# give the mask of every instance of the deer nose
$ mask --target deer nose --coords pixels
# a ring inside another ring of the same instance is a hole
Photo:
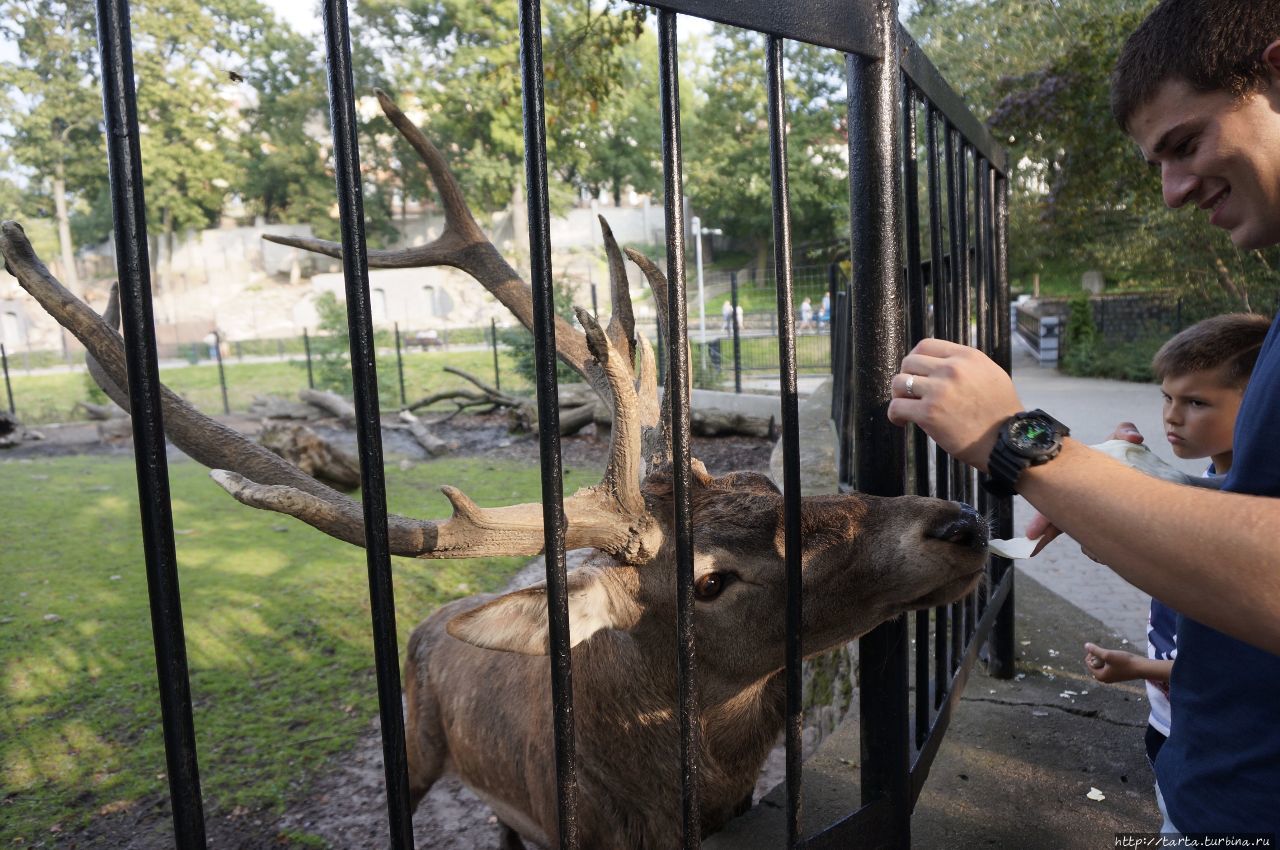
[[[970,505],[958,504],[959,515],[944,519],[926,532],[927,537],[970,548],[979,549],[985,546],[988,540],[988,532],[987,525]]]

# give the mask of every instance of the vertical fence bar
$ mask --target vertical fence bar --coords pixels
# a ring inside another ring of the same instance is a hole
[[[955,340],[966,345],[970,342],[968,289],[965,278],[967,239],[962,239],[967,227],[965,214],[966,206],[963,168],[957,168],[957,159],[963,152],[959,135],[948,119],[944,125],[950,256],[949,281],[956,313]],[[950,650],[947,668],[949,675],[954,675],[959,668],[963,655],[961,635],[963,627],[963,601],[959,600],[950,604]],[[971,478],[965,465],[958,462],[953,468],[951,498],[972,504],[972,494],[969,487]]]
[[[539,440],[542,475],[542,499],[547,579],[554,731],[555,735],[559,845],[564,850],[578,848],[578,788],[576,780],[576,760],[565,546],[566,522],[563,510],[563,474],[560,448],[554,301],[549,230],[550,215],[548,191],[544,82],[540,0],[521,0],[519,5],[520,53],[531,274],[533,294],[536,379],[539,422]]]
[[[501,390],[500,381],[500,373],[498,343],[498,336],[496,324],[496,319],[491,317],[491,339],[493,359],[494,377],[494,385],[496,390]]]
[[[985,195],[982,189],[982,159],[976,149],[970,149],[973,181],[972,263],[970,269],[972,289],[977,299],[976,310],[977,321],[975,346],[986,353],[990,353],[989,326],[992,319],[986,281],[984,246]],[[965,634],[966,643],[974,636],[977,617],[977,590],[965,598],[966,613]],[[988,517],[991,512],[991,497],[984,487],[977,492],[979,513]],[[967,171],[971,162],[964,162],[964,167]]]
[[[907,292],[908,346],[915,346],[926,334],[926,306],[927,298],[923,276],[920,237],[917,99],[906,74],[902,74],[900,104],[902,119],[902,158],[904,209],[905,273]],[[927,735],[929,723],[928,612],[920,611],[909,615],[914,622],[914,741],[916,747],[921,746]],[[921,495],[929,495],[928,435],[920,427],[910,426],[911,439],[910,466],[912,473],[912,492]]]
[[[150,295],[149,262],[128,0],[97,0],[97,19],[117,264],[141,518],[169,785],[175,831],[175,846],[181,850],[204,849],[206,842],[176,559],[154,325]]]
[[[413,848],[392,577],[390,560],[375,347],[372,324],[357,125],[346,0],[325,0],[323,7],[335,173],[339,207],[357,431],[375,663],[377,677],[390,836],[393,848]]]
[[[738,319],[738,301],[739,297],[737,271],[730,271],[731,303],[732,310],[730,321],[733,345],[734,381],[735,393],[742,394],[742,368],[740,330]]]
[[[5,350],[4,345],[0,342],[0,361],[3,365],[3,369],[9,413],[16,416],[16,412],[8,365],[7,354]]]
[[[685,231],[683,201],[677,29],[675,13],[661,9],[658,21],[659,60],[667,249],[668,296],[668,363],[665,385],[671,406],[675,541],[677,574],[677,641],[679,649],[679,705],[682,766],[682,813],[683,847],[695,850],[700,846],[700,815],[697,761],[698,748],[696,668],[693,623],[693,549],[690,489],[688,322],[686,312]]]
[[[1011,338],[1008,275],[1008,185],[1005,176],[993,173],[993,277],[998,343],[996,347],[996,361],[1007,371],[1011,371]],[[996,559],[995,580],[999,582],[1007,580],[1010,584],[1009,591],[993,623],[989,644],[988,673],[998,678],[1008,679],[1014,676],[1015,642],[1013,567],[1011,560]],[[1013,532],[1013,504],[1011,496],[998,500],[996,514],[996,533],[1002,538],[1010,538]]]
[[[213,333],[215,340],[214,347],[224,414],[230,415],[228,393],[225,374],[225,370],[222,355],[222,340],[219,332],[215,329]]]
[[[401,337],[398,326],[398,321],[394,325],[394,337],[398,378],[400,402],[402,406],[407,405],[407,399],[405,389],[404,371],[402,354]]]
[[[803,696],[802,584],[801,557],[801,496],[798,401],[791,224],[789,198],[783,39],[770,35],[767,50],[767,74],[775,277],[779,327],[779,369],[783,459],[784,545],[786,575],[785,646],[786,672],[786,706],[785,747],[788,847],[797,847],[801,839]]]
[[[308,330],[304,327],[304,349],[307,373],[308,389],[314,389],[314,384],[311,345]]]
[[[901,180],[896,157],[902,135],[897,115],[899,87],[897,2],[882,2],[876,6],[875,30],[883,48],[879,59],[856,55],[847,57],[850,172],[851,256],[855,282],[850,327],[859,365],[847,374],[852,409],[842,454],[852,460],[852,482],[841,482],[873,495],[901,495],[904,491],[905,442],[902,430],[892,425],[887,418],[891,378],[898,370],[905,351],[904,296],[901,283]],[[907,657],[906,618],[899,617],[874,629],[860,641],[861,791],[863,803],[888,799],[890,840],[883,846],[910,848],[910,804]],[[854,434],[870,450],[856,451],[851,442]]]

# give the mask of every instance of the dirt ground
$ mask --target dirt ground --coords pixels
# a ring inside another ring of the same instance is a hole
[[[351,751],[311,781],[309,790],[298,799],[286,801],[284,814],[246,810],[224,811],[206,800],[205,813],[209,848],[244,850],[287,847],[376,848],[389,846],[381,739],[376,715]],[[447,776],[435,785],[414,816],[415,847],[439,850],[488,850],[498,847],[499,830],[491,811],[453,777]],[[87,831],[50,836],[48,841],[30,846],[127,850],[167,850],[175,845],[168,796],[158,795],[123,811],[100,816]],[[452,456],[482,454],[538,463],[537,437],[509,433],[503,416],[459,416],[432,429],[451,446]],[[44,437],[5,451],[0,458],[45,457],[78,454],[131,454],[129,440],[102,442],[94,422],[39,427]],[[767,472],[772,443],[768,439],[740,437],[694,438],[690,449],[714,475],[741,469]],[[609,445],[588,427],[582,434],[562,439],[562,464],[602,464]],[[425,459],[425,454],[404,430],[383,429],[384,454],[388,465]],[[772,754],[757,788],[757,798],[782,778],[781,751]],[[355,434],[332,423],[310,423],[315,430],[355,450]],[[234,415],[218,420],[247,434],[257,433],[259,421]],[[521,572],[525,576],[541,571],[540,559]],[[177,461],[183,454],[170,446],[170,459]],[[512,584],[528,580],[517,576]]]

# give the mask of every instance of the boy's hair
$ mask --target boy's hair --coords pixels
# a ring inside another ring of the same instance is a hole
[[[1230,313],[1205,319],[1180,332],[1164,344],[1153,357],[1152,368],[1158,381],[1199,371],[1220,370],[1225,387],[1241,388],[1247,383],[1271,324],[1270,320],[1260,314]]]
[[[1269,44],[1280,37],[1280,0],[1162,0],[1128,39],[1121,52],[1112,77],[1111,103],[1113,116],[1123,130],[1128,131],[1128,123],[1134,112],[1152,99],[1163,82],[1177,77],[1199,92],[1226,91],[1238,98],[1262,88],[1269,73],[1261,55]]]

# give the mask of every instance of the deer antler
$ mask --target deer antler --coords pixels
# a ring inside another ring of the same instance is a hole
[[[167,437],[195,460],[213,469],[212,477],[242,503],[294,516],[331,536],[359,546],[364,544],[363,509],[359,503],[320,483],[272,453],[196,410],[166,387],[162,387],[162,408]],[[610,461],[603,482],[565,499],[568,548],[594,547],[628,563],[649,558],[654,545],[647,535],[653,524],[639,491],[639,458],[640,410],[629,373],[594,319],[585,317],[599,360],[592,361],[608,383],[614,404],[615,427]],[[411,557],[440,558],[537,554],[543,550],[542,513],[537,503],[481,509],[457,489],[445,486],[444,493],[453,505],[453,517],[441,522],[389,515],[389,546],[392,554]],[[0,251],[9,270],[42,307],[86,346],[105,391],[127,408],[127,379],[123,341],[113,326],[118,315],[114,291],[107,310],[110,324],[62,286],[38,258],[19,223],[0,222]],[[652,355],[641,359],[643,375],[652,372]]]

